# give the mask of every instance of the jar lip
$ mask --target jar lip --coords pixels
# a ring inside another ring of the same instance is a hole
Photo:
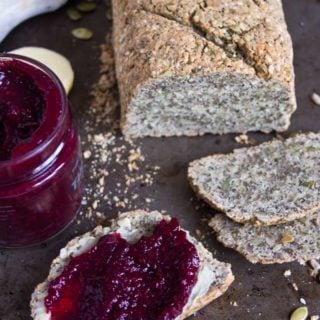
[[[28,64],[38,69],[48,75],[53,84],[57,87],[61,101],[61,106],[62,111],[60,117],[59,123],[63,123],[67,115],[68,99],[64,88],[60,80],[57,76],[52,70],[42,63],[34,59],[20,55],[16,54],[8,53],[0,53],[0,61],[8,61],[19,60],[20,62]],[[59,125],[56,125],[50,134],[34,149],[30,150],[23,154],[11,159],[0,161],[0,169],[9,165],[18,164],[27,160],[28,160],[40,152],[47,147],[56,135],[59,130]]]

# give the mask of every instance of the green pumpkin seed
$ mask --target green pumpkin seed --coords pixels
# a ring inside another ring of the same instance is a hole
[[[91,12],[95,10],[97,6],[97,4],[93,2],[82,2],[77,5],[77,9],[81,12],[82,12],[86,13]]]
[[[93,34],[94,33],[90,30],[86,28],[80,27],[82,28],[77,28],[72,30],[72,34],[75,38],[83,40],[88,40],[92,38]]]
[[[303,181],[299,184],[302,185],[304,187],[312,189],[316,187],[317,184],[316,181]]]
[[[82,18],[82,14],[77,10],[73,8],[71,8],[67,10],[67,14],[70,20],[75,21],[77,21],[81,19]]]
[[[296,309],[291,315],[290,320],[306,320],[308,316],[308,308],[306,307],[300,307]]]

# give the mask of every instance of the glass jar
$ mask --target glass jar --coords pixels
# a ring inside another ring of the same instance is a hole
[[[17,95],[20,100],[19,93],[24,98],[17,81],[16,91],[14,83],[10,90],[1,88],[5,82],[8,71],[29,76],[34,82],[30,81],[42,92],[37,101],[43,99],[45,107],[38,126],[29,138],[14,147],[11,151],[9,157],[0,160],[0,246],[9,247],[24,246],[39,243],[53,236],[70,224],[75,217],[80,206],[83,192],[82,175],[82,165],[79,138],[77,130],[71,115],[71,111],[65,91],[56,75],[45,66],[31,59],[11,54],[0,54],[0,119],[1,121],[1,113],[8,112],[8,106],[4,107],[8,94]],[[5,141],[9,139],[10,130],[5,131],[5,122],[2,120],[2,137],[0,129],[0,154],[1,152],[1,140],[4,146]],[[17,113],[14,109],[11,113],[15,115]],[[28,107],[32,112],[33,105]],[[8,104],[10,108],[15,103]],[[18,123],[19,128],[24,124]]]

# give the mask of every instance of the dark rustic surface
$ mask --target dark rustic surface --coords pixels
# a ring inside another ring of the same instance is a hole
[[[236,281],[225,295],[196,315],[194,319],[210,320],[235,319],[257,319],[274,320],[287,319],[291,311],[302,303],[298,301],[302,297],[306,300],[311,314],[320,314],[320,285],[308,275],[307,268],[294,263],[286,265],[270,266],[252,265],[234,251],[224,248],[211,236],[206,238],[207,247],[215,252],[218,259],[232,263]],[[238,146],[234,140],[234,135],[219,136],[208,136],[193,138],[144,139],[141,142],[143,153],[146,157],[145,165],[152,164],[159,164],[161,168],[152,186],[147,189],[141,188],[141,192],[155,199],[150,208],[165,210],[179,217],[183,226],[190,229],[194,235],[196,229],[207,230],[201,219],[204,215],[212,212],[206,207],[200,212],[195,210],[195,201],[189,202],[193,195],[186,180],[187,165],[192,160],[211,153],[228,152]],[[47,47],[61,52],[70,59],[76,72],[76,82],[70,97],[74,107],[75,117],[81,129],[82,140],[86,141],[83,127],[85,111],[88,106],[90,87],[97,81],[99,74],[99,45],[103,42],[107,26],[104,7],[101,2],[97,11],[85,17],[81,24],[94,30],[94,38],[87,42],[75,41],[70,35],[70,29],[79,25],[68,20],[65,15],[65,7],[54,13],[41,16],[24,23],[11,33],[0,46],[2,52],[26,45],[35,45]],[[319,131],[320,107],[313,106],[309,97],[313,90],[320,90],[320,1],[284,0],[285,11],[290,32],[293,38],[295,55],[296,87],[299,108],[294,115],[290,131]],[[16,250],[0,250],[0,320],[29,320],[29,305],[30,295],[35,285],[43,280],[47,275],[51,260],[58,254],[60,248],[75,235],[92,227],[92,222],[84,221],[78,226],[74,225],[52,240],[39,246]],[[268,135],[254,134],[250,136],[259,141],[270,139]],[[114,217],[119,210],[107,208],[106,217]],[[107,182],[107,190],[115,188],[115,182],[111,178]],[[287,280],[283,275],[285,269],[292,270],[292,276]],[[146,206],[142,198],[136,202],[142,208]],[[295,282],[300,290],[294,291],[290,282]],[[238,306],[231,306],[232,301],[237,301]],[[86,162],[87,173],[90,162]]]

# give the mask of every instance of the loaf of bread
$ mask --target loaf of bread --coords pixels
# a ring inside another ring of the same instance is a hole
[[[217,234],[217,239],[226,246],[234,249],[246,257],[250,262],[266,264],[281,263],[296,261],[303,263],[312,259],[320,259],[320,210],[310,216],[305,218],[284,224],[271,226],[254,226],[249,224],[243,225],[237,223],[228,218],[223,214],[217,214],[210,220],[209,224]]]
[[[122,112],[122,130],[127,137],[189,135],[190,136],[208,133],[222,134],[232,132],[262,131],[267,132],[274,130],[283,131],[288,128],[291,115],[297,107],[294,91],[294,78],[292,45],[285,21],[281,0],[134,0],[113,0],[114,42],[117,78],[119,84]]]
[[[310,133],[306,134],[299,134],[284,141],[276,140],[253,147],[236,149],[232,154],[217,154],[197,160],[190,164],[188,175],[191,185],[199,197],[203,199],[216,209],[225,212],[227,216],[238,222],[243,223],[270,225],[288,222],[311,214],[320,207],[320,133]]]
[[[117,232],[126,240],[130,243],[135,243],[143,236],[147,236],[151,235],[156,225],[163,219],[168,220],[172,219],[167,215],[163,215],[157,211],[149,212],[139,210],[121,214],[118,219],[114,220],[111,226],[106,228],[98,227],[91,232],[78,237],[71,241],[60,251],[60,255],[53,261],[48,278],[42,283],[37,286],[32,296],[31,305],[31,310],[32,318],[36,320],[50,320],[51,316],[46,309],[44,301],[48,293],[48,289],[50,282],[57,278],[68,264],[71,257],[79,256],[93,248],[100,238],[105,235],[110,233]],[[193,288],[188,301],[183,310],[183,313],[173,320],[181,320],[185,319],[224,293],[228,288],[234,279],[230,265],[216,260],[208,250],[206,250],[202,244],[192,237],[187,233],[187,238],[196,248],[200,261],[200,267],[196,284]]]

